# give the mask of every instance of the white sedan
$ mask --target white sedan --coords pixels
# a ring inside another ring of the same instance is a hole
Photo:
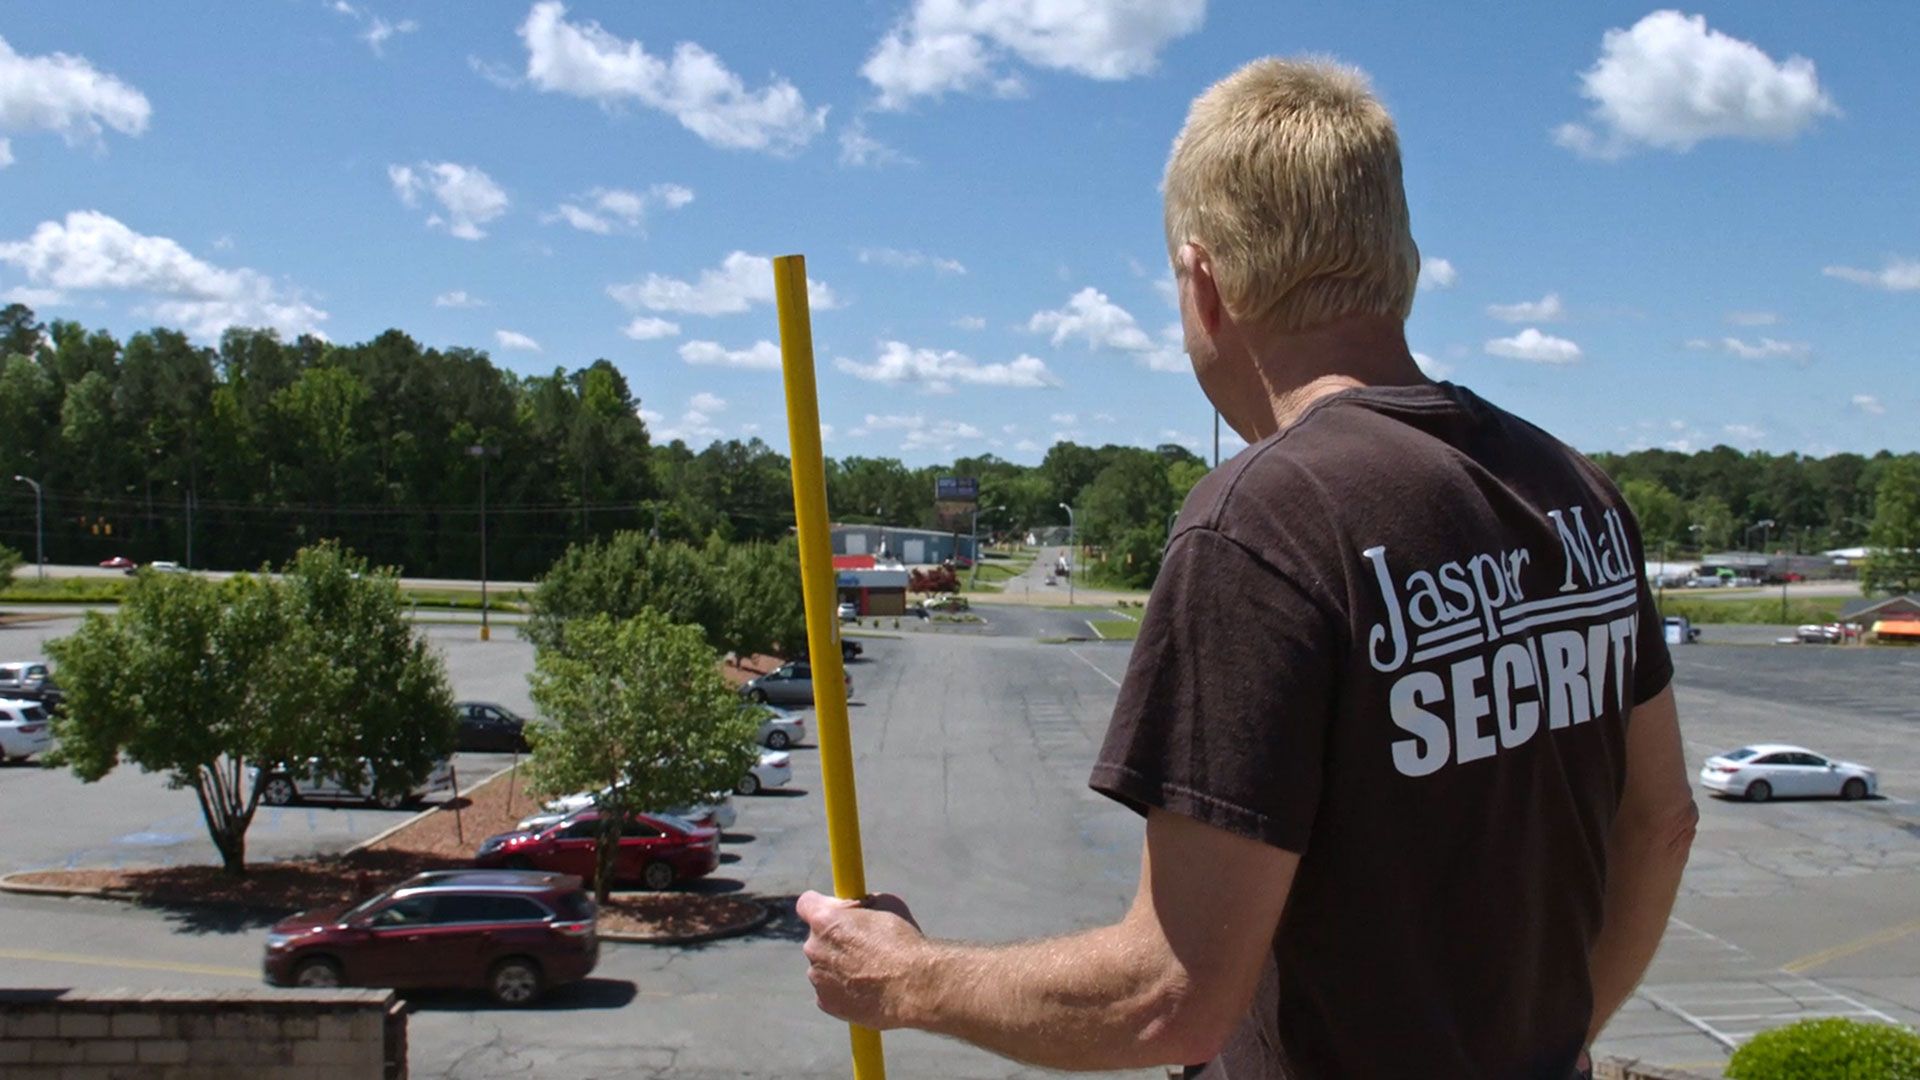
[[[699,825],[711,826],[723,832],[733,827],[737,820],[737,810],[731,798],[722,793],[717,793],[712,802],[672,808],[664,812]],[[544,828],[595,804],[596,792],[580,792],[550,800],[544,804],[544,812],[521,820],[515,827],[520,831]]]
[[[1755,744],[1708,758],[1699,776],[1709,790],[1759,803],[1774,797],[1836,797],[1855,800],[1877,795],[1877,775],[1872,769],[1853,763],[1833,760],[1800,747],[1781,744]]]
[[[750,703],[744,703],[742,709],[756,710],[759,720],[756,742],[772,750],[785,750],[804,741],[806,733],[805,713],[776,706]]]
[[[758,761],[735,788],[736,793],[745,796],[755,795],[767,788],[784,786],[792,779],[791,755],[783,751],[762,753]]]
[[[53,742],[50,721],[45,708],[40,702],[27,700],[0,699],[0,759],[18,762],[51,749]]]

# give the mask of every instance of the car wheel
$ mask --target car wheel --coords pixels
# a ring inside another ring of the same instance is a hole
[[[766,744],[769,748],[776,750],[784,750],[789,748],[791,741],[789,734],[781,730],[775,730],[769,733]]]
[[[1864,780],[1856,777],[1848,779],[1841,788],[1841,798],[1848,800],[1855,801],[1866,798],[1868,792],[1867,785]]]
[[[764,690],[759,688],[753,688],[748,695],[749,700],[757,704],[766,704],[768,700],[768,696]]]
[[[278,806],[290,805],[296,800],[298,793],[291,779],[285,776],[277,775],[269,777],[261,794],[261,800],[269,805]]]
[[[296,986],[307,988],[334,988],[342,985],[342,973],[338,963],[329,958],[321,957],[314,957],[301,962],[295,969],[293,981]]]
[[[1772,790],[1770,784],[1763,780],[1756,780],[1749,784],[1744,793],[1747,801],[1752,802],[1766,802],[1772,797]]]
[[[502,961],[495,965],[489,977],[488,988],[493,999],[500,1004],[508,1006],[524,1006],[538,998],[542,989],[542,976],[538,965],[530,959],[514,957]]]
[[[404,807],[410,801],[407,793],[390,791],[379,794],[372,800],[375,805],[383,809],[396,810]]]
[[[643,869],[642,882],[650,890],[658,891],[670,888],[675,879],[675,873],[671,864],[663,862],[652,862]]]
[[[749,796],[756,795],[761,789],[761,783],[758,777],[749,772],[739,783],[736,787],[736,793],[743,796]]]

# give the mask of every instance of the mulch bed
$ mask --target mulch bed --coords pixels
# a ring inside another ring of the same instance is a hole
[[[530,797],[514,771],[486,781],[365,849],[342,855],[249,864],[245,878],[230,878],[215,866],[180,866],[122,870],[92,869],[36,871],[9,875],[8,883],[82,892],[99,892],[153,906],[231,905],[285,912],[356,902],[423,870],[464,868],[485,837],[510,830],[519,818],[539,809],[539,800]],[[766,918],[766,908],[750,897],[672,891],[662,893],[616,892],[600,912],[601,932],[660,942],[706,938],[756,926]]]

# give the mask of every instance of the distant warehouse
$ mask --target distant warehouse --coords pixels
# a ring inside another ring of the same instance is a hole
[[[963,534],[877,525],[833,525],[831,529],[832,549],[835,556],[872,556],[882,563],[892,561],[908,566],[939,564],[951,559],[976,557],[973,537]]]

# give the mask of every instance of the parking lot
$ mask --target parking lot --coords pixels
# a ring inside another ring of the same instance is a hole
[[[1673,927],[1644,990],[1610,1030],[1603,1051],[1709,1068],[1738,1035],[1802,1015],[1845,1014],[1920,1021],[1920,908],[1913,903],[1920,863],[1920,723],[1911,698],[1920,681],[1920,653],[1860,648],[1705,645],[1678,650],[1679,690],[1691,761],[1748,741],[1785,740],[1877,767],[1888,798],[1860,803],[1786,802],[1752,805],[1702,797],[1703,823]],[[1122,643],[1036,644],[1023,617],[985,608],[998,633],[871,635],[853,673],[858,693],[851,717],[871,886],[905,893],[930,934],[1005,940],[1073,930],[1115,917],[1131,896],[1140,836],[1139,820],[1084,788],[1130,649]],[[466,998],[421,997],[411,1026],[416,1076],[846,1076],[845,1030],[815,1011],[797,945],[803,934],[789,915],[751,937],[684,948],[609,946],[594,980],[526,1013],[498,1011]],[[14,986],[255,986],[261,932],[248,920],[147,912],[112,904],[0,896],[0,954]],[[192,796],[131,772],[89,788],[58,772],[0,771],[0,865],[9,869],[105,855],[187,857],[202,840]],[[829,883],[817,754],[810,742],[794,751],[795,780],[786,791],[745,800],[711,887],[780,898]],[[508,632],[483,645],[465,628],[430,628],[458,693],[525,709],[530,649]],[[257,857],[350,841],[400,818],[376,810],[299,808],[257,821],[250,846]],[[902,1033],[886,1042],[896,1076],[1038,1076],[948,1041]],[[0,653],[25,655],[58,626],[0,628]],[[174,846],[128,840],[140,831],[197,835]]]

